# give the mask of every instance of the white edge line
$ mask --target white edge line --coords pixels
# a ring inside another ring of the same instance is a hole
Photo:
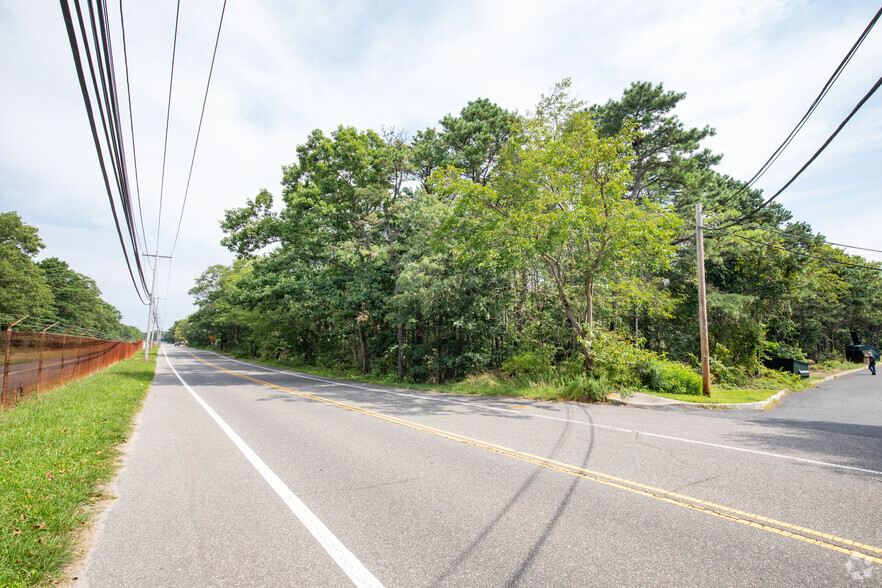
[[[438,402],[463,405],[482,410],[502,412],[521,415],[527,418],[539,418],[583,425],[596,428],[663,439],[667,440],[747,453],[762,456],[793,461],[832,468],[854,471],[882,476],[882,471],[780,454],[677,437],[640,431],[617,427],[534,413],[526,414],[520,411],[475,403],[393,391],[328,380],[307,375],[289,370],[282,370],[230,358],[221,354],[208,351],[227,360],[281,374],[291,375],[300,378],[322,382],[328,382],[339,385],[363,390]]]
[[[382,588],[382,584],[336,537],[263,461],[203,399],[186,383],[171,363],[164,349],[163,354],[169,366],[180,382],[226,434],[271,487],[282,499],[293,513],[352,581],[356,586]]]

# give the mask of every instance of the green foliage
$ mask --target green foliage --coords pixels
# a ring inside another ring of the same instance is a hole
[[[0,313],[21,317],[26,315],[52,321],[57,321],[97,331],[106,336],[134,340],[144,338],[139,328],[122,325],[120,321],[122,315],[117,309],[100,298],[101,293],[93,279],[72,270],[67,263],[53,256],[36,263],[33,258],[45,247],[39,237],[37,228],[24,224],[15,212],[0,213]]]
[[[676,114],[685,95],[648,82],[633,83],[618,100],[588,107],[570,95],[566,79],[538,101],[535,111],[521,117],[480,98],[408,140],[404,134],[339,127],[328,133],[315,129],[297,148],[297,160],[283,169],[281,202],[264,190],[223,217],[224,243],[240,259],[232,265],[209,268],[193,289],[200,310],[172,329],[192,342],[296,366],[314,366],[380,380],[441,383],[487,377],[478,387],[545,398],[600,398],[606,390],[644,387],[696,391],[696,375],[686,366],[698,355],[696,256],[691,244],[695,202],[703,202],[720,225],[752,212],[751,225],[737,224],[738,235],[707,230],[705,239],[712,377],[717,385],[782,384],[761,368],[764,356],[786,355],[820,361],[840,354],[853,340],[878,344],[882,323],[882,278],[878,271],[831,265],[802,254],[867,264],[832,247],[775,201],[758,212],[763,193],[712,169],[720,159],[701,144],[714,133],[710,127],[687,128]]]
[[[616,392],[617,388],[605,375],[595,376],[589,376],[580,374],[564,381],[560,398],[567,400],[593,402],[603,401],[610,393]]]
[[[763,357],[767,358],[780,357],[805,361],[806,359],[804,352],[798,347],[790,345],[785,343],[769,341],[765,341]]]
[[[552,369],[552,361],[556,350],[550,345],[542,345],[534,348],[523,349],[510,357],[502,364],[501,369],[508,374],[512,376],[540,376],[549,374]]]
[[[653,356],[651,352],[639,348],[625,338],[623,334],[594,328],[590,343],[595,359],[595,372],[604,376],[611,382],[620,386],[633,386],[639,384],[637,372],[637,366],[643,361]]]
[[[453,385],[451,389],[454,392],[492,396],[516,396],[516,387],[510,379],[504,379],[487,373],[467,376],[462,382]]]
[[[95,281],[87,276],[72,270],[67,263],[55,257],[50,257],[37,263],[44,275],[53,297],[51,312],[47,317],[65,323],[96,330],[107,336],[138,339],[143,336],[140,330],[134,327],[123,326],[120,322],[122,315],[117,309],[100,298],[101,293]]]
[[[803,386],[803,381],[799,375],[794,374],[782,371],[774,370],[762,367],[756,373],[742,380],[741,385],[746,387],[759,389],[774,390],[788,389],[791,390],[800,390]]]
[[[651,390],[673,394],[702,394],[702,378],[688,367],[680,363],[659,359],[643,359],[636,367],[644,386]]]
[[[425,189],[432,191],[429,179],[435,170],[449,167],[456,168],[465,179],[484,185],[490,180],[516,120],[516,116],[488,100],[480,98],[467,104],[457,117],[450,115],[443,117],[440,122],[443,130],[439,133],[434,127],[418,132],[413,143],[413,160],[415,176],[421,180]]]
[[[34,262],[34,258],[44,247],[35,227],[24,224],[19,216],[14,212],[0,213],[0,312],[13,315],[47,316],[52,303],[52,294],[40,269]]]
[[[633,125],[639,132],[633,135],[632,144],[635,159],[629,194],[629,198],[647,197],[658,202],[666,202],[681,208],[705,179],[711,165],[718,163],[722,156],[712,154],[709,150],[700,148],[700,142],[716,132],[710,127],[686,129],[683,124],[672,111],[686,94],[664,90],[663,84],[654,85],[649,82],[634,82],[624,93],[620,101],[611,100],[602,106],[596,105],[588,109],[596,119],[602,136],[610,137],[615,135],[628,125]]]
[[[714,356],[710,356],[709,360],[710,374],[713,382],[725,385],[734,385],[738,383],[742,380],[738,372],[735,368],[728,366]],[[695,357],[694,365],[700,365],[700,362]]]
[[[640,273],[663,265],[673,253],[671,241],[680,222],[660,206],[624,198],[629,177],[632,131],[627,127],[613,137],[601,138],[591,117],[580,110],[582,103],[568,95],[569,80],[563,81],[539,101],[535,113],[518,123],[501,156],[496,176],[487,185],[461,178],[459,170],[451,169],[435,174],[435,186],[439,193],[457,203],[445,227],[449,235],[464,238],[464,248],[471,257],[496,260],[519,270],[543,271],[547,299],[555,301],[564,312],[589,366],[593,358],[588,343],[599,285],[614,279],[620,292],[628,291],[635,301],[645,293]]]

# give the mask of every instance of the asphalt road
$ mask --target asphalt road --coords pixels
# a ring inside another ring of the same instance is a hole
[[[653,586],[882,585],[882,378],[857,373],[787,397],[775,409],[759,412],[689,409],[648,410],[636,408],[443,395],[337,381],[239,362],[210,353],[167,347],[128,451],[125,466],[112,492],[118,497],[104,514],[76,586],[565,586]]]

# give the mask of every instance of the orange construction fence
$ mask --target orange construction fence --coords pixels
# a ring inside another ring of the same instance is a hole
[[[0,333],[0,357],[3,361],[2,370],[2,395],[0,399],[0,407],[13,406],[29,395],[57,387],[69,381],[81,378],[102,370],[122,360],[131,358],[139,349],[143,349],[143,341],[128,342],[97,339],[89,337],[26,331],[13,331],[8,328]]]

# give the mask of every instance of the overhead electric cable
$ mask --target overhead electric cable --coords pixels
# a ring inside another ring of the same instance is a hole
[[[170,255],[173,255],[180,232],[194,166],[196,153],[202,126],[210,86],[222,27],[226,4],[226,0],[224,0],[216,37],[204,98],[191,161],[189,172],[177,228],[174,241]]]
[[[845,266],[882,272],[882,267],[876,267],[845,262],[829,258],[818,256],[803,252],[792,250],[782,246],[768,243],[755,239],[734,233],[721,228],[709,227],[703,227],[709,231],[719,231],[737,238],[767,247],[782,250],[797,255],[812,258],[818,260]]]
[[[180,7],[180,0],[178,0],[177,4],[175,25],[169,87],[167,111],[167,116],[164,141],[162,167],[160,192],[159,203],[159,210],[157,226],[157,237],[156,250],[159,251],[159,240],[161,224],[165,173],[169,126],[174,72],[176,45],[178,30]]]
[[[753,186],[779,157],[799,132],[841,74],[876,23],[882,15],[882,7],[879,9],[825,84],[820,92],[801,119],[782,143],[750,180],[724,201],[714,206],[714,210],[725,205],[744,191]]]
[[[75,0],[75,5],[95,96],[101,118],[104,135],[108,148],[108,156],[111,161],[122,210],[133,249],[138,274],[145,293],[149,291],[138,255],[138,245],[133,231],[131,202],[128,196],[127,180],[124,163],[120,163],[124,157],[119,150],[120,145],[118,138],[121,131],[118,123],[119,115],[115,94],[115,85],[108,85],[108,79],[112,74],[112,65],[107,72],[105,68],[109,62],[108,51],[109,37],[103,29],[106,25],[106,20],[102,17],[102,40],[99,40],[95,22],[95,12],[89,2],[90,27],[95,45],[95,60],[93,61],[84,19],[79,0]],[[104,0],[98,0],[99,11],[104,11]],[[119,230],[119,221],[114,207],[114,218]],[[98,71],[97,78],[95,73],[96,63]],[[101,81],[101,89],[98,83],[99,77]],[[113,208],[112,195],[111,202]]]
[[[105,0],[97,0],[97,9],[99,17],[101,36],[100,45],[95,34],[95,23],[94,14],[90,5],[90,14],[92,18],[92,27],[96,45],[96,53],[103,53],[105,70],[102,74],[102,82],[108,104],[108,112],[111,116],[111,134],[114,138],[113,151],[119,186],[119,194],[139,274],[146,290],[146,282],[140,260],[136,223],[130,195],[130,184],[128,174],[118,97],[112,47],[108,15]],[[103,52],[98,51],[99,46],[103,48]]]
[[[128,107],[132,145],[132,153],[135,177],[136,194],[141,232],[144,248],[147,249],[147,241],[143,216],[143,211],[140,194],[138,165],[137,162],[137,155],[133,122],[133,112],[131,96],[130,79],[129,68],[127,56],[127,48],[123,8],[123,1],[119,0],[120,22],[122,37]],[[150,260],[148,256],[148,265],[150,265]]]
[[[741,225],[748,228],[770,232],[794,238],[801,238],[802,236],[766,227],[762,227],[757,225],[751,225]],[[882,250],[879,250],[863,247],[838,243],[823,241],[823,244],[831,245],[844,248],[861,250],[878,253],[882,253]],[[707,229],[712,229],[715,227],[708,226]],[[814,239],[813,237],[809,237],[807,238]]]
[[[112,192],[99,137],[91,100],[86,81],[80,52],[70,8],[65,0],[60,0],[61,7],[79,83],[81,90],[100,167],[120,243],[133,285],[141,301],[146,304],[136,280],[129,258],[115,206]],[[88,50],[88,41],[84,35],[83,41]],[[81,18],[81,12],[76,2],[78,17]]]
[[[774,200],[796,180],[807,167],[812,164],[815,160],[826,148],[857,112],[878,89],[882,83],[882,78],[881,76],[870,90],[858,103],[818,150],[814,154],[796,173],[789,181],[774,194],[752,211],[735,220],[718,228],[725,228],[731,226],[740,224],[745,220],[752,218]]]

